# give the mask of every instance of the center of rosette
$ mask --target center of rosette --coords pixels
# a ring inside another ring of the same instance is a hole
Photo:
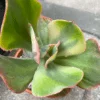
[[[56,57],[58,52],[58,48],[60,44],[60,42],[59,40],[57,44],[51,44],[44,46],[46,47],[41,48],[41,57],[45,59],[45,68],[47,68],[48,64],[55,60]]]

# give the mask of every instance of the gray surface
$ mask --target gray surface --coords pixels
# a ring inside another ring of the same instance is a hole
[[[99,33],[100,31],[100,0],[39,0],[42,2],[43,6],[43,14],[54,19],[62,19],[71,20],[78,24],[80,27],[88,33],[89,34],[84,36],[86,36],[86,38],[94,37],[93,35],[95,35],[95,37],[99,42],[100,43],[99,39],[100,35]],[[84,90],[76,87],[75,89],[72,89],[71,93],[70,93],[66,96],[62,98],[56,98],[52,99],[44,98],[37,98],[25,92],[20,94],[16,94],[7,89],[3,83],[1,79],[0,80],[0,100],[100,100],[100,87],[97,88],[92,90]]]
[[[84,30],[88,32],[90,32],[99,36],[100,38],[100,0],[40,0],[43,6],[43,15],[50,17],[54,19],[64,19],[73,21],[77,24]]]
[[[54,99],[46,98],[38,98],[31,95],[25,92],[20,94],[16,94],[7,89],[2,81],[0,79],[0,100],[100,100],[100,87],[93,90],[88,90],[86,91],[77,87],[73,89],[72,90],[69,94],[64,97],[60,98],[52,98]]]

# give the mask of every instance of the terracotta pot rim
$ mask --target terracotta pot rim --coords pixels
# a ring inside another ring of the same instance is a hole
[[[32,94],[32,91],[31,90],[27,88],[25,91],[26,92],[30,94]]]

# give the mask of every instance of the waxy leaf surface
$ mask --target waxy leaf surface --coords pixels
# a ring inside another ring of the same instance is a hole
[[[24,48],[30,50],[31,50],[31,40],[28,28],[28,26],[29,22],[32,26],[37,36],[37,22],[40,15],[41,10],[41,6],[39,2],[36,0],[6,0],[6,8],[5,15],[2,26],[0,41],[0,45],[2,48],[7,50],[17,48]]]
[[[84,37],[82,32],[78,26],[77,26],[72,22],[67,21],[63,20],[55,20],[51,21],[48,25],[48,33],[49,37],[48,41],[49,39],[49,44],[53,44],[58,42],[59,40],[61,43],[61,45],[59,47],[59,51],[57,56],[63,56],[67,57],[67,56],[79,54],[85,51],[86,46]]]
[[[83,70],[84,74],[83,80],[77,85],[80,86],[82,88],[83,88],[87,89],[100,84],[100,52],[98,48],[98,46],[96,42],[97,41],[95,41],[91,39],[87,41],[87,47],[85,52],[79,55],[75,56],[73,56],[65,58],[63,57],[56,59],[55,63],[60,64],[58,65],[69,66],[73,66],[78,68],[82,70]]]
[[[48,45],[49,43],[49,38],[48,29],[48,25],[51,21],[52,20],[46,17],[41,16],[41,17],[38,22],[38,28],[37,26],[38,34],[40,41],[39,41],[41,46]]]
[[[41,97],[48,96],[54,94],[55,94],[61,91],[65,88],[73,87],[74,86],[80,82],[83,77],[83,73],[80,69],[72,67],[66,66],[61,66],[51,63],[49,64],[47,70],[44,66],[44,63],[41,63],[38,68],[34,75],[33,81],[32,84],[32,91],[33,95]]]
[[[29,83],[31,82],[34,75],[35,71],[36,70],[38,65],[37,64],[33,59],[23,59],[19,58],[21,59],[10,58],[3,56],[0,55],[0,75],[3,79],[7,86],[13,91],[17,93],[23,92],[28,86]]]
[[[48,18],[41,18],[38,23],[38,34],[41,41],[40,42],[40,43],[42,46],[50,44],[54,44],[58,43],[59,40],[61,43],[61,45],[59,47],[59,54],[58,52],[57,56],[67,56],[79,54],[85,51],[86,45],[84,37],[82,32],[80,28],[72,22],[67,21],[63,20],[54,20],[52,21]]]

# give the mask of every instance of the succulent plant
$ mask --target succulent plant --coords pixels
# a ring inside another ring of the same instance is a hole
[[[85,89],[91,88],[99,84],[100,84],[100,54],[98,46],[96,41],[92,39],[90,39],[86,41],[84,37],[83,33],[79,27],[73,22],[59,19],[55,20],[49,19],[51,18],[43,17],[41,14],[41,10],[42,8],[40,3],[36,0],[6,0],[6,9],[2,25],[0,37],[0,47],[5,50],[13,50],[21,48],[23,51],[23,53],[21,57],[17,58],[9,56],[4,56],[0,55],[0,75],[8,87],[8,88],[17,93],[20,93],[26,90],[29,84],[32,82],[32,94],[35,96],[44,97],[53,95],[66,90],[64,89],[74,88],[74,86],[78,86]]]

